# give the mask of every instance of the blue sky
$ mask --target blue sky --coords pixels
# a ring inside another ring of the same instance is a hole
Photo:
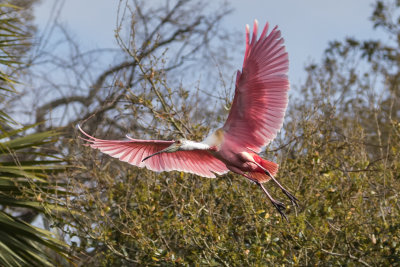
[[[334,40],[342,40],[346,37],[355,37],[359,39],[379,38],[383,34],[372,29],[372,25],[368,19],[371,14],[374,0],[337,0],[333,1],[323,0],[246,0],[231,0],[231,4],[236,10],[224,20],[225,27],[244,33],[245,23],[251,25],[255,18],[259,20],[261,27],[268,20],[271,25],[278,25],[282,32],[289,53],[290,65],[289,77],[292,85],[296,85],[305,78],[304,65],[311,62],[318,62],[329,41]],[[116,22],[117,5],[119,1],[101,0],[65,0],[59,19],[73,33],[75,38],[87,48],[102,48],[115,46],[114,33]],[[55,2],[61,0],[42,0],[42,4],[38,5],[35,10],[36,22],[40,29],[44,26],[50,15],[51,8]],[[238,54],[236,65],[238,70],[241,66],[243,54]],[[244,51],[244,34],[243,35],[243,53]]]

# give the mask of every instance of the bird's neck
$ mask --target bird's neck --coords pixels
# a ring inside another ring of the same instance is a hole
[[[206,150],[210,149],[210,146],[207,144],[193,141],[187,140],[186,140],[184,144],[180,147],[180,150]]]

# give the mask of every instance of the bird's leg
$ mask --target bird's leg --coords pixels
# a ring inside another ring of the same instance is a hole
[[[254,182],[259,186],[261,187],[261,188],[267,196],[273,205],[278,211],[282,217],[283,218],[288,222],[289,221],[284,212],[285,208],[284,204],[279,201],[275,200],[269,193],[262,184],[239,170],[236,170],[236,171],[248,179]]]
[[[286,189],[275,179],[273,175],[270,174],[268,170],[266,170],[266,174],[275,182],[285,195],[289,198],[291,202],[294,206],[299,207],[298,202],[297,204],[298,199]]]
[[[288,222],[290,221],[288,219],[284,212],[285,208],[284,204],[274,199],[260,182],[256,181],[256,184],[261,187],[264,192],[267,196],[271,202],[278,211],[282,217],[283,218]]]
[[[256,162],[254,161],[255,164],[259,167],[275,182],[285,195],[289,198],[291,202],[294,206],[298,207],[298,205],[297,201],[300,201],[293,195],[277,181],[271,173],[266,169]]]

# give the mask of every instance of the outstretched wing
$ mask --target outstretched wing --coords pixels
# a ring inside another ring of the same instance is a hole
[[[97,148],[102,152],[120,160],[139,167],[145,167],[154,171],[169,171],[176,170],[195,174],[203,177],[216,178],[215,174],[223,174],[229,171],[224,163],[213,156],[208,152],[204,150],[183,151],[179,151],[171,153],[162,153],[154,156],[142,162],[144,158],[154,153],[166,148],[171,145],[175,141],[149,140],[141,140],[129,138],[130,140],[123,141],[119,140],[104,140],[93,137],[86,133],[78,126],[79,130],[89,138],[87,139],[81,138],[87,141],[92,148]]]
[[[287,75],[288,69],[288,55],[283,44],[280,31],[275,27],[267,36],[268,22],[265,27],[258,41],[257,38],[257,30],[258,24],[255,20],[254,25],[253,34],[250,42],[249,26],[246,26],[246,48],[242,72],[238,71],[237,74],[235,94],[231,109],[226,122],[223,128],[226,145],[234,144],[260,152],[262,147],[266,145],[275,138],[282,125],[288,101],[288,91],[290,87]]]

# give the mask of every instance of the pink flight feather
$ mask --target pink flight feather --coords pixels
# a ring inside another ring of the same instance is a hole
[[[283,123],[283,120],[288,102],[289,81],[287,75],[289,62],[288,61],[288,55],[283,44],[280,32],[276,26],[267,36],[268,26],[268,22],[265,26],[259,39],[257,41],[257,22],[255,22],[251,41],[249,39],[250,35],[248,26],[246,26],[246,49],[242,71],[237,73],[235,94],[231,109],[226,122],[223,127],[224,133],[224,143],[221,149],[225,146],[235,146],[243,149],[247,147],[259,153],[262,147],[266,145],[275,138]]]
[[[99,149],[102,152],[120,160],[139,167],[145,167],[154,171],[170,171],[174,170],[186,172],[209,178],[216,178],[215,174],[221,175],[229,171],[223,162],[212,156],[208,151],[202,150],[180,151],[172,153],[162,153],[143,161],[144,158],[167,147],[175,141],[153,140],[142,140],[129,138],[129,140],[102,140],[89,135],[78,126],[79,130],[89,139],[85,139],[90,147]]]

